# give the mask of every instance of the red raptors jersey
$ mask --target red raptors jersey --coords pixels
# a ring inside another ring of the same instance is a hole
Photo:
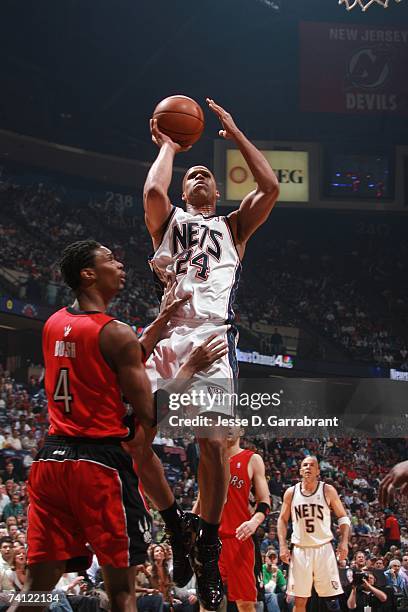
[[[235,536],[236,528],[244,522],[250,519],[251,515],[249,509],[249,497],[252,484],[248,474],[248,464],[254,452],[250,450],[243,450],[230,458],[230,479],[227,497],[223,510],[219,532],[221,538]]]
[[[116,375],[104,360],[99,347],[99,335],[104,326],[114,318],[103,313],[81,313],[64,307],[52,315],[46,322],[43,332],[43,350],[45,365],[45,387],[47,395],[50,425],[49,434],[95,438],[108,437],[126,437],[130,430],[122,423],[127,412],[117,380]]]

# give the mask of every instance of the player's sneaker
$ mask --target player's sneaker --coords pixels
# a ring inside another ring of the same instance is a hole
[[[217,610],[221,604],[224,596],[223,584],[219,570],[218,563],[222,545],[219,539],[217,544],[209,545],[204,543],[201,538],[196,540],[192,548],[191,555],[191,559],[194,571],[197,581],[197,595],[201,604],[206,610],[213,611]]]
[[[183,514],[181,518],[180,531],[176,532],[168,530],[166,532],[172,550],[173,558],[173,581],[177,587],[183,588],[189,582],[193,575],[193,571],[190,560],[190,553],[197,534],[199,517],[196,515],[188,512]]]

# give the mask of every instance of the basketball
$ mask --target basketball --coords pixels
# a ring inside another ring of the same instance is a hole
[[[182,95],[175,95],[163,99],[156,107],[153,114],[153,118],[157,120],[157,124],[160,131],[168,136],[175,142],[183,146],[189,146],[195,143],[200,137],[204,128],[204,114],[199,104],[190,98]]]

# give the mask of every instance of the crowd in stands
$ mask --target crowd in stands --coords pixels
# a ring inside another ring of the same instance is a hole
[[[308,454],[316,455],[319,461],[322,479],[335,486],[350,517],[352,525],[349,559],[342,564],[345,570],[362,568],[368,574],[373,568],[384,573],[384,586],[402,602],[408,595],[408,554],[407,503],[401,499],[395,508],[383,509],[378,502],[379,483],[388,470],[406,454],[406,439],[303,438],[282,438],[270,439],[252,437],[243,441],[244,446],[253,449],[264,458],[271,500],[272,512],[256,533],[263,559],[263,568],[268,612],[285,608],[285,592],[287,567],[279,563],[279,547],[276,531],[277,518],[285,489],[299,480],[299,463]],[[17,384],[6,371],[0,369],[0,590],[14,589],[18,591],[24,583],[27,521],[27,476],[35,454],[43,443],[47,430],[46,400],[39,381],[32,377],[27,385]],[[175,589],[171,581],[171,550],[164,540],[164,526],[157,511],[153,510],[154,527],[148,562],[138,567],[136,586],[139,610],[153,610],[159,612],[164,608],[191,612],[197,608],[194,582],[183,589]],[[159,433],[154,440],[154,447],[164,464],[167,478],[173,489],[178,503],[186,510],[190,510],[197,494],[198,445],[192,435],[170,440]],[[86,575],[68,574],[62,578],[57,590],[67,596],[64,609],[96,610],[107,605],[100,570],[95,556],[93,565]],[[339,530],[334,522],[333,530],[336,538]]]
[[[407,285],[401,281],[407,276],[408,257],[407,248],[403,240],[390,240],[388,236],[357,234],[350,236],[323,236],[330,230],[326,226],[317,236],[297,235],[299,229],[290,224],[285,231],[275,232],[272,224],[261,230],[272,234],[253,242],[248,249],[236,307],[237,321],[249,328],[256,322],[271,325],[305,326],[338,345],[350,358],[408,370],[408,342],[406,321],[408,301]],[[99,200],[90,196],[79,204],[70,202],[63,188],[42,183],[19,185],[3,177],[0,187],[0,234],[4,247],[0,252],[0,268],[14,271],[19,294],[22,299],[55,307],[65,304],[71,299],[70,292],[62,285],[57,264],[62,248],[73,240],[93,237],[109,245],[126,264],[128,278],[126,288],[112,305],[112,314],[135,325],[148,323],[157,313],[158,304],[147,261],[152,247],[140,211],[136,215],[125,204],[126,198],[110,198]]]

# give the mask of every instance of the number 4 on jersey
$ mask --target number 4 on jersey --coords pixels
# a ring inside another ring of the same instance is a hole
[[[60,368],[59,373],[54,392],[53,397],[54,401],[59,402],[64,402],[64,412],[67,414],[71,413],[71,402],[73,401],[73,397],[70,393],[69,388],[69,372],[68,368]]]

